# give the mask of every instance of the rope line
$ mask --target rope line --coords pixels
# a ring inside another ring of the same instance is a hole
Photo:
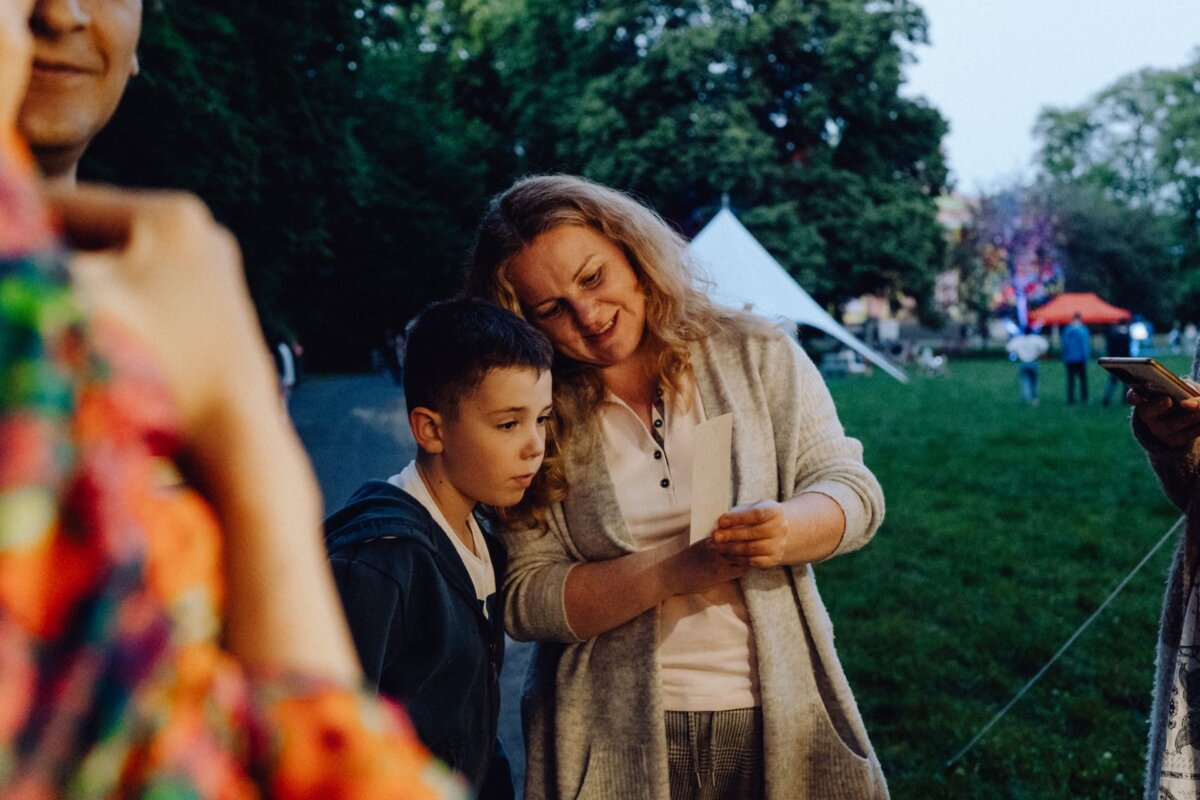
[[[952,758],[947,761],[944,768],[949,769],[978,743],[996,723],[1000,721],[1066,651],[1074,642],[1091,624],[1160,548],[1169,539],[1174,535],[1185,521],[1185,517],[1181,516],[1174,524],[1140,561],[1117,585],[1104,601],[1079,627],[1058,650],[994,717]]]

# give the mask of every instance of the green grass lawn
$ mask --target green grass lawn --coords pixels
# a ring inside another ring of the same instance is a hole
[[[1179,514],[1161,494],[1142,451],[1130,435],[1127,407],[1098,404],[1107,375],[1091,367],[1091,405],[1065,405],[1065,371],[1059,362],[1042,363],[1040,407],[1020,404],[1015,364],[1005,361],[954,361],[946,378],[916,377],[906,386],[877,371],[872,377],[832,379],[829,383],[846,429],[864,443],[866,460],[883,484],[888,506],[885,524],[866,549],[816,567],[821,590],[835,622],[841,655],[897,800],[937,798],[1131,798],[1137,796],[1143,771],[1154,649],[1163,585],[1174,542],[1165,545],[1051,670],[968,755],[948,771],[943,765],[1031,678],[1173,523]],[[1179,373],[1188,370],[1187,358],[1167,357],[1161,360]]]

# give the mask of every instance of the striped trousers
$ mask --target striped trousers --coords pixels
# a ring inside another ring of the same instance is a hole
[[[743,708],[724,711],[708,712],[667,711],[665,715],[671,800],[760,800],[764,795],[762,717],[761,708]]]

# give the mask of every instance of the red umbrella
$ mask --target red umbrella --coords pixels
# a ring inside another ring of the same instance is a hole
[[[1042,306],[1029,312],[1028,316],[1031,324],[1054,325],[1068,325],[1078,313],[1081,317],[1083,322],[1089,324],[1107,324],[1125,321],[1131,318],[1131,313],[1124,309],[1111,305],[1093,293],[1061,293]]]

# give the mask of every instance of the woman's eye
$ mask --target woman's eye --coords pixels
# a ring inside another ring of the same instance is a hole
[[[600,282],[603,270],[602,268],[596,270],[583,278],[582,283],[585,286],[594,286]]]
[[[551,319],[557,316],[561,313],[562,307],[558,302],[541,311],[538,315],[539,318],[545,320]]]
[[[519,423],[514,420],[501,423],[498,428],[506,431],[515,429]]]
[[[539,426],[543,426],[547,424],[550,418],[550,415],[539,415],[536,421]]]

